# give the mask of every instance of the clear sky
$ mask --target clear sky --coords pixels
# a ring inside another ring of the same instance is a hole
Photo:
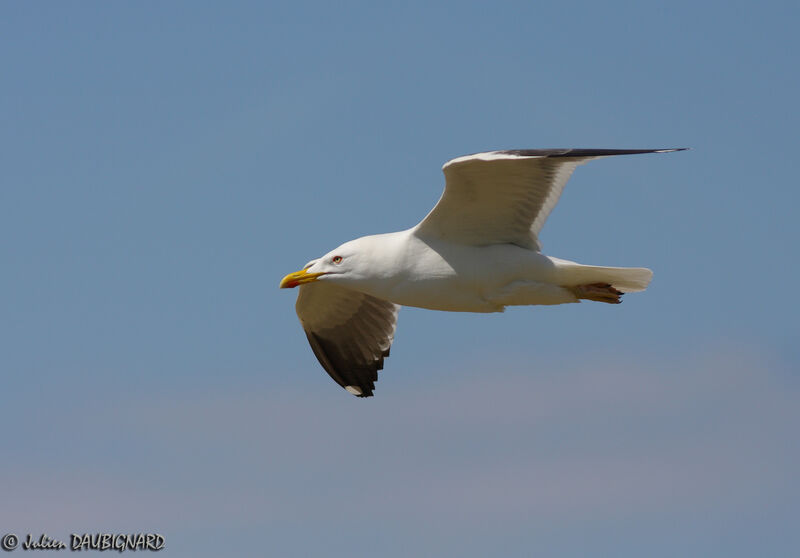
[[[786,556],[796,551],[800,495],[800,355],[797,317],[799,92],[797,2],[608,2],[225,2],[8,2],[0,19],[0,423],[0,531],[20,535],[153,531],[165,535],[168,556],[513,556],[716,557]],[[443,184],[440,166],[452,157],[483,150],[538,147],[693,148],[688,152],[613,158],[578,169],[541,235],[545,253],[590,264],[651,267],[656,277],[646,293],[628,295],[621,307],[591,303],[477,315],[402,309],[395,343],[372,400],[352,398],[325,375],[308,346],[294,312],[295,292],[276,288],[282,276],[352,237],[411,227],[435,204]]]

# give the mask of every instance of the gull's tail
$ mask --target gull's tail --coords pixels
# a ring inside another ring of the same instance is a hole
[[[575,264],[564,268],[563,286],[576,286],[592,284],[607,284],[622,293],[645,291],[652,278],[653,274],[651,270],[646,268],[606,267]]]

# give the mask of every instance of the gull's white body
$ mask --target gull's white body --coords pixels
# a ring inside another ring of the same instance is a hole
[[[570,261],[547,256],[537,251],[511,244],[498,244],[475,247],[454,243],[446,240],[421,237],[415,227],[405,231],[362,237],[346,243],[333,251],[346,253],[348,249],[358,250],[360,267],[379,272],[345,280],[341,285],[399,305],[446,311],[473,312],[501,312],[507,305],[553,305],[580,301],[568,287],[591,283],[608,283],[625,293],[643,290],[653,274],[643,268],[613,268],[583,265]],[[335,284],[338,278],[334,275],[327,279]],[[317,269],[316,263],[307,269],[312,272]]]
[[[556,149],[499,151],[475,154],[454,159],[443,165],[446,185],[440,201],[419,224],[405,231],[363,237],[346,243],[281,280],[281,287],[301,287],[295,307],[313,351],[332,378],[354,396],[370,396],[393,339],[399,307],[403,305],[445,311],[468,312],[498,312],[512,305],[551,305],[591,300],[618,304],[622,293],[645,290],[653,274],[649,269],[589,266],[542,255],[538,234],[575,168],[593,159],[615,155],[675,151],[671,150],[620,150]]]

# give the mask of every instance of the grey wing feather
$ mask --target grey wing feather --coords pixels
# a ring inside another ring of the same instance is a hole
[[[359,292],[319,281],[301,286],[296,305],[297,313],[315,356],[334,381],[351,393],[360,397],[372,397],[379,371],[383,368],[384,360],[389,354],[394,335],[399,305]]]
[[[640,149],[636,150],[594,149],[530,149],[487,152],[460,157],[447,162],[443,168],[446,179],[445,189],[440,200],[430,213],[416,227],[415,232],[422,237],[432,236],[467,245],[483,245],[509,243],[536,250],[542,249],[537,236],[550,213],[557,203],[564,187],[576,167],[594,158],[618,155],[673,151],[677,149]]]

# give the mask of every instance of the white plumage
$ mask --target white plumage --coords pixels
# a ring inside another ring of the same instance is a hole
[[[653,274],[649,269],[589,266],[542,255],[538,234],[575,168],[591,159],[614,155],[676,151],[680,149],[630,150],[549,149],[487,152],[456,158],[443,165],[446,185],[440,201],[418,225],[405,231],[363,237],[344,244],[281,280],[281,287],[301,286],[295,308],[316,357],[334,380],[352,394],[363,397],[372,395],[377,375],[390,351],[400,305],[448,311],[498,312],[511,305],[548,305],[575,302],[585,299],[618,304],[622,293],[645,290]]]

